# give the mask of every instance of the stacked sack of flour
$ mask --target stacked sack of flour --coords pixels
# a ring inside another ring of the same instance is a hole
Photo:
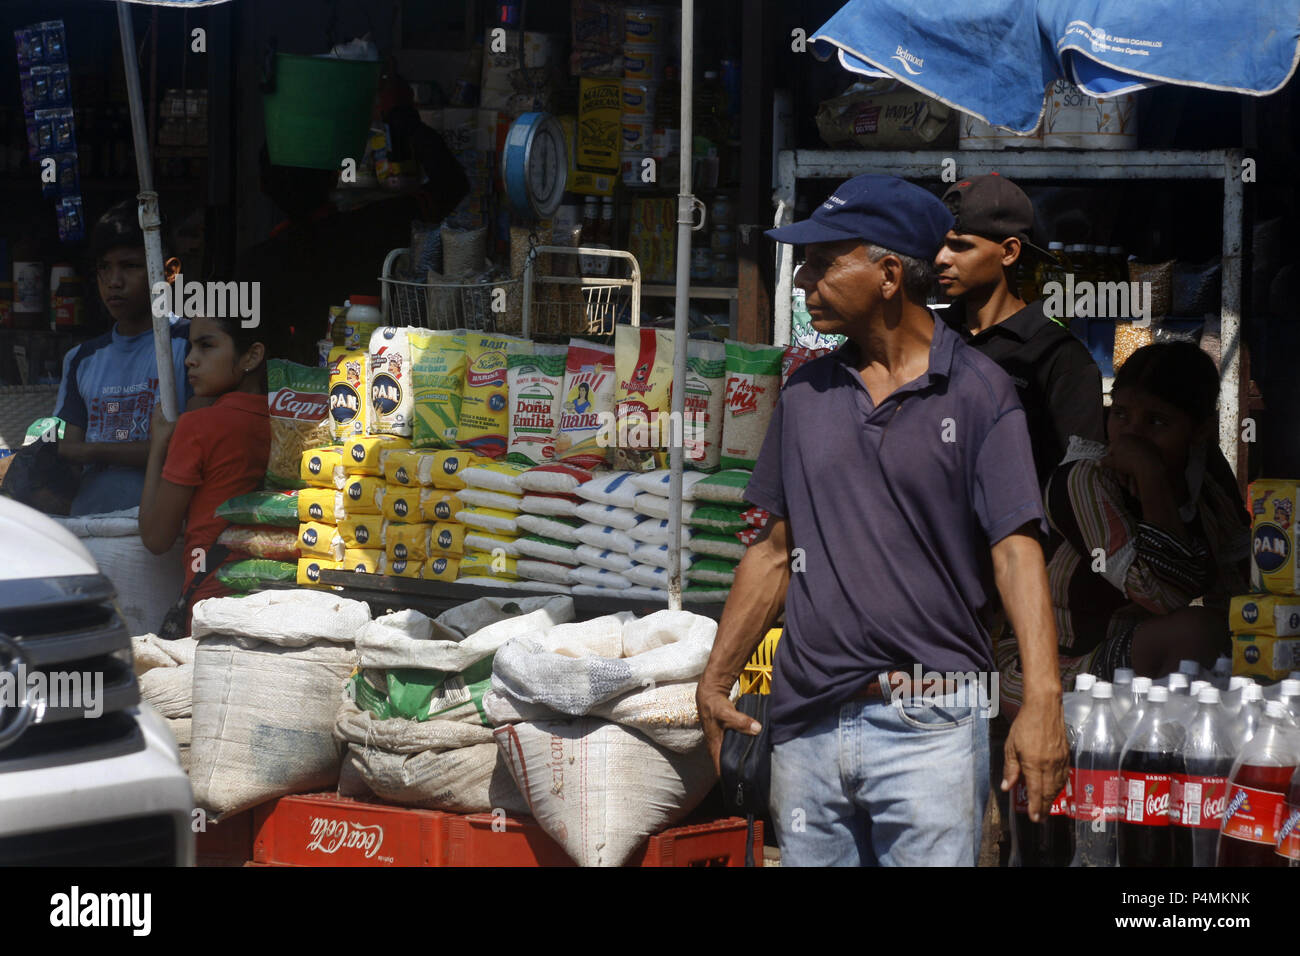
[[[649,835],[677,823],[705,797],[716,779],[695,706],[696,683],[709,657],[717,627],[713,620],[684,611],[661,611],[639,619],[627,612],[526,633],[505,642],[495,652],[490,691],[482,701],[500,752],[533,817],[576,863],[586,866],[619,866],[628,861]]]
[[[333,736],[346,747],[339,785],[341,795],[365,799],[371,795],[396,804],[444,811],[527,813],[527,808],[494,741],[483,700],[490,687],[495,652],[509,640],[524,635],[542,633],[573,619],[573,603],[568,597],[484,598],[462,604],[432,619],[411,609],[387,614],[364,626],[356,638],[361,668],[347,681],[348,692],[337,713]]]

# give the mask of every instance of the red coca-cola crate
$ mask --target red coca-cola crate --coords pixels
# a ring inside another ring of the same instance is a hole
[[[653,867],[744,867],[747,830],[746,820],[739,818],[728,818],[706,823],[669,829],[650,837],[644,850],[629,860],[628,866]],[[761,821],[756,821],[754,831],[754,857],[756,866],[763,867],[763,829]]]
[[[241,866],[253,858],[254,818],[257,807],[228,817],[219,822],[203,819],[201,823],[202,828],[195,833],[195,861],[197,866],[207,867],[228,866]]]
[[[479,813],[464,815],[447,815],[447,852],[445,866],[498,867],[571,867],[575,865],[562,848],[531,818],[510,817],[500,814]]]
[[[361,802],[324,794],[284,797],[258,808],[252,860],[259,864],[380,867],[391,866],[423,867],[445,865],[445,813]]]
[[[450,815],[446,816],[447,834],[447,866],[498,866],[529,867],[574,866],[573,862],[559,845],[532,819],[488,814]],[[644,847],[630,858],[626,866],[633,867],[744,866],[747,826],[743,819],[730,818],[707,823],[669,829],[651,836]],[[755,826],[755,861],[761,866],[763,835],[761,822]]]

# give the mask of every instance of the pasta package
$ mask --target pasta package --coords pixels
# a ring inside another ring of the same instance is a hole
[[[509,414],[508,359],[511,353],[532,348],[531,343],[511,337],[472,332],[467,338],[467,365],[456,442],[480,455],[493,458],[499,457],[506,452]]]
[[[430,527],[429,551],[434,554],[442,553],[458,556],[463,553],[464,545],[465,526],[452,522],[436,522]]]
[[[464,332],[451,332],[410,329],[408,333],[414,394],[412,433],[413,445],[417,448],[455,448],[462,405],[462,395],[466,374],[466,336]]]
[[[270,525],[282,527],[294,527],[299,523],[297,499],[300,491],[296,490],[272,491],[255,491],[229,499],[214,509],[215,517],[224,519],[233,524],[252,525]]]
[[[387,485],[376,495],[376,501],[384,518],[397,522],[419,521],[422,516],[422,494],[427,491],[417,486],[413,487],[398,485]]]
[[[336,482],[336,486],[341,494],[346,514],[350,516],[367,514],[376,515],[381,514],[377,494],[386,487],[381,478],[370,476],[352,476]]]
[[[337,520],[336,507],[338,492],[331,488],[308,488],[300,491],[297,500],[297,516],[299,522],[304,523],[312,521],[330,523]]]
[[[435,452],[431,472],[431,481],[435,488],[446,490],[459,490],[465,488],[467,483],[459,476],[462,471],[477,464],[481,459],[473,453],[462,449]]]
[[[455,514],[464,508],[464,504],[454,492],[435,489],[423,498],[421,504],[421,514],[427,521],[450,521],[454,518]]]
[[[338,522],[337,532],[346,550],[354,550],[380,549],[382,542],[382,521],[378,516],[368,515],[343,518]]]
[[[368,387],[370,420],[367,431],[371,434],[388,434],[411,438],[414,398],[410,344],[407,329],[385,325],[372,332],[369,344],[369,374]]]
[[[343,549],[342,538],[338,538],[336,526],[317,522],[309,522],[300,526],[297,541],[302,555],[324,558],[335,561],[341,560]]]
[[[339,566],[338,562],[315,557],[299,558],[297,572],[296,583],[302,587],[328,588],[328,586],[320,582],[320,574],[321,570],[337,570]]]
[[[619,446],[637,450],[646,450],[666,445],[671,438],[662,434],[661,429],[670,410],[673,375],[674,336],[673,331],[618,325],[615,334],[615,369],[614,410]]]
[[[365,398],[367,394],[368,353],[364,351],[352,351],[342,347],[335,347],[329,353],[329,392],[328,401],[332,433],[336,442],[367,433],[369,403]]]
[[[300,487],[305,478],[300,472],[304,450],[329,441],[332,434],[328,412],[329,373],[327,369],[306,366],[278,359],[267,361],[268,404],[271,444],[266,475],[269,484],[282,487]]]
[[[217,542],[233,551],[248,555],[251,557],[282,561],[297,560],[300,556],[297,536],[293,529],[268,526],[242,526],[232,525],[225,528],[218,538]]]
[[[589,343],[579,339],[571,339],[567,353],[563,400],[556,446],[557,457],[565,463],[588,469],[606,464],[612,442],[602,443],[602,423],[611,421],[615,374],[614,348],[607,346]]]
[[[347,476],[358,475],[381,476],[381,454],[387,450],[403,450],[411,448],[409,440],[401,437],[385,435],[359,436],[344,442],[341,451],[341,466],[343,474]],[[336,479],[339,473],[335,471]]]
[[[377,574],[383,552],[375,549],[346,549],[340,563],[342,569],[359,573]]]
[[[753,345],[736,342],[726,342],[726,402],[723,426],[720,465],[724,468],[753,468],[757,460],[766,432],[779,397],[783,348],[778,346]]]
[[[395,560],[424,560],[429,553],[430,526],[426,524],[405,524],[394,522],[385,522],[383,529],[384,551],[389,558]]]
[[[421,577],[426,580],[434,580],[451,582],[457,579],[459,573],[460,559],[443,555],[437,555],[429,558],[423,565]]]
[[[538,344],[530,354],[513,354],[508,357],[508,378],[510,402],[510,428],[507,461],[532,466],[554,459],[567,355],[567,346]]]
[[[310,448],[302,452],[299,469],[299,477],[307,486],[321,488],[334,488],[333,478],[336,467],[342,467],[343,463],[341,446],[325,446],[323,447]]]
[[[719,469],[726,395],[726,359],[725,346],[721,342],[688,341],[687,370],[684,387],[684,408],[685,416],[683,424],[684,463],[700,471],[713,471]]]

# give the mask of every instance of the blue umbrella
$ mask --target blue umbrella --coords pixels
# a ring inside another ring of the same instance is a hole
[[[845,68],[865,75],[893,77],[957,109],[1018,133],[1033,132],[1042,114],[1045,88],[1055,79],[1066,78],[1093,96],[1112,96],[1162,82],[1264,96],[1282,87],[1294,73],[1300,48],[1300,0],[1094,0],[964,0],[959,6],[948,0],[851,0],[813,34],[814,52],[824,59],[835,53]]]

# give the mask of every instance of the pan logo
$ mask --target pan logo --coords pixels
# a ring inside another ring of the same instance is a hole
[[[355,534],[355,539],[358,543],[363,545],[367,543],[369,538],[369,532],[367,528],[360,525],[356,527]]]
[[[906,72],[913,76],[920,75],[923,69],[924,59],[916,56],[912,54],[900,45],[896,50],[896,54],[890,58],[898,61]]]

